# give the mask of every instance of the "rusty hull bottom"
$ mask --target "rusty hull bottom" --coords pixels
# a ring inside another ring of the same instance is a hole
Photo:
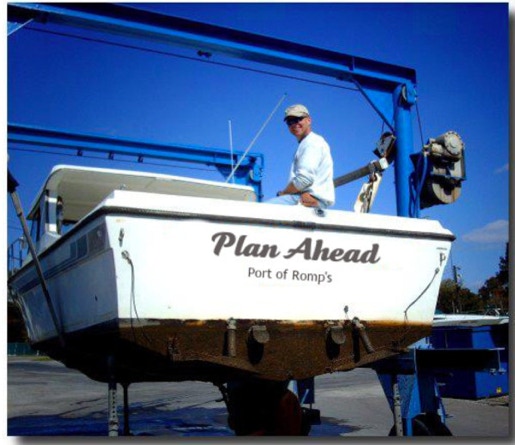
[[[229,380],[250,377],[273,380],[302,379],[333,372],[350,370],[404,351],[409,345],[430,334],[431,325],[362,321],[357,325],[350,320],[330,322],[302,322],[259,320],[182,321],[174,320],[148,320],[122,320],[65,336],[66,348],[62,349],[56,339],[33,346],[70,367],[75,368],[95,380],[106,382],[114,378],[117,382],[126,383],[149,381],[173,381],[196,380],[222,383]],[[108,368],[108,356],[113,358],[114,367]]]

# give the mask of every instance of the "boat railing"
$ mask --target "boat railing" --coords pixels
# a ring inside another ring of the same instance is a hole
[[[21,236],[11,243],[8,248],[8,273],[10,277],[13,274],[22,267],[24,259],[26,255],[27,244],[25,238]]]

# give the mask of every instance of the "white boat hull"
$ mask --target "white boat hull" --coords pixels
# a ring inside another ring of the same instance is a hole
[[[116,191],[76,227],[41,256],[49,291],[58,316],[59,326],[54,325],[33,268],[29,265],[20,270],[9,283],[22,310],[31,342],[56,354],[58,331],[77,347],[91,344],[89,336],[99,339],[105,334],[113,344],[120,340],[164,357],[174,363],[199,362],[274,379],[301,378],[362,365],[397,352],[430,332],[442,274],[449,254],[452,234],[433,221],[332,211],[318,217],[312,209],[275,205]],[[256,327],[266,330],[267,341],[257,346],[259,361],[249,349],[249,331]],[[343,343],[331,340],[329,332],[338,332],[348,338]],[[353,339],[357,331],[368,334],[358,345]],[[228,336],[236,333],[228,352]]]

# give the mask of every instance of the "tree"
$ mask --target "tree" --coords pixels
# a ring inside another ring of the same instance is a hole
[[[500,258],[499,267],[500,269],[497,275],[501,285],[508,291],[509,283],[509,241],[506,244],[505,256]]]
[[[444,279],[441,283],[437,305],[437,309],[438,309],[445,313],[475,313],[484,311],[484,306],[482,301],[477,294],[474,293],[467,288],[461,286],[451,279]]]
[[[498,309],[503,313],[508,311],[509,307],[509,242],[507,242],[506,245],[505,257],[500,257],[499,266],[499,270],[496,275],[488,279],[485,283],[479,290],[479,294],[486,308],[493,308]]]
[[[437,304],[437,309],[445,313],[455,313],[457,304],[457,291],[458,287],[456,283],[451,279],[445,279],[441,282]]]
[[[475,293],[474,293],[467,288],[462,288],[459,290],[458,301],[459,299],[460,311],[462,313],[482,313],[485,309],[484,304],[481,298]]]

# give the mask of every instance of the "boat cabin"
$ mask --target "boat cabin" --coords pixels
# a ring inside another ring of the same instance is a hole
[[[257,197],[253,188],[249,186],[160,174],[143,172],[60,165],[53,168],[50,174],[32,206],[28,218],[32,222],[31,229],[31,236],[35,243],[37,252],[41,252],[52,244],[71,227],[87,215],[109,195],[115,190],[127,190],[157,194],[176,195],[247,201],[256,201]]]

